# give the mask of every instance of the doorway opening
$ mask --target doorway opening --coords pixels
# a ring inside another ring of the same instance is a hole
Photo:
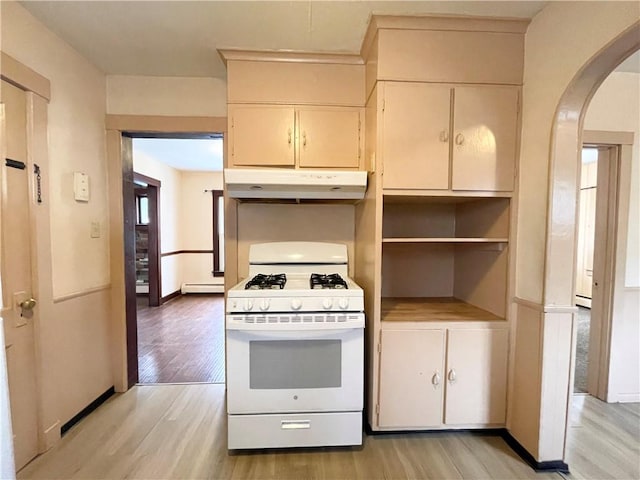
[[[147,384],[184,383],[224,383],[224,312],[223,285],[224,265],[221,261],[224,244],[223,218],[218,204],[222,195],[223,135],[170,135],[133,135],[130,146],[133,170],[132,194],[128,203],[133,211],[125,214],[125,231],[127,227],[126,217],[134,220],[133,261],[134,292],[127,285],[127,297],[132,294],[135,299],[135,337],[137,376],[136,383]],[[127,244],[125,240],[125,260],[127,256]]]

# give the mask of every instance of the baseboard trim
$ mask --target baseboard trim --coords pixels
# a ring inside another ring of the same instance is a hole
[[[502,433],[502,437],[509,446],[528,464],[537,472],[557,472],[566,474],[570,473],[568,464],[561,460],[547,461],[539,462],[505,429]]]
[[[171,300],[180,296],[182,295],[181,290],[177,290],[165,296],[160,299],[160,305],[161,305]]]
[[[103,403],[115,393],[115,389],[113,385],[103,393],[93,401],[86,407],[61,427],[60,431],[62,436],[71,428],[81,420],[87,416],[99,407]]]

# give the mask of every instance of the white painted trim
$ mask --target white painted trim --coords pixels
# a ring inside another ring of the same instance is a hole
[[[616,395],[615,399],[611,400],[612,399],[608,400],[611,402],[622,403],[636,403],[640,402],[640,393],[621,393]]]
[[[524,306],[531,309],[535,311],[542,312],[544,311],[544,306],[540,303],[514,296],[512,300],[516,304]]]
[[[224,284],[202,284],[186,283],[181,286],[181,294],[196,293],[224,293]]]
[[[577,313],[579,310],[577,306],[573,305],[545,305],[543,309],[544,313]]]
[[[104,285],[87,289],[80,291],[60,296],[53,298],[53,303],[55,304],[59,303],[73,299],[85,296],[102,291],[111,289],[111,284],[106,284]]]

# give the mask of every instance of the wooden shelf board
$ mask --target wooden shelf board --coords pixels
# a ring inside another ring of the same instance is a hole
[[[383,238],[383,243],[508,243],[509,239],[505,237],[497,238],[488,238],[468,237],[464,238],[448,237],[390,237],[388,238]]]
[[[382,297],[381,316],[382,321],[399,322],[461,321],[504,321],[505,319],[494,314],[452,297]]]

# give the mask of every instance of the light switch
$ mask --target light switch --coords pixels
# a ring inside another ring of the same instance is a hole
[[[101,229],[100,222],[96,221],[97,222],[91,222],[91,230],[90,234],[91,238],[100,238],[101,234]]]
[[[74,172],[74,197],[76,201],[88,202],[90,193],[89,192],[89,177],[87,174],[80,172]]]

